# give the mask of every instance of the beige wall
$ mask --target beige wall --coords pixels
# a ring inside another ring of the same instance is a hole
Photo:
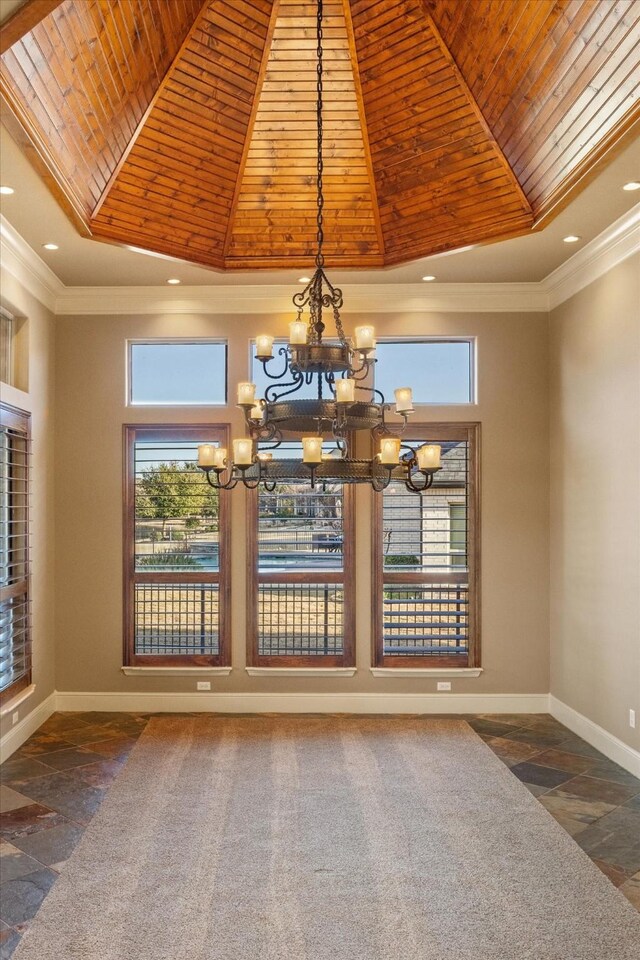
[[[57,688],[61,691],[195,691],[194,678],[125,677],[122,672],[122,424],[128,422],[233,422],[238,435],[242,430],[236,408],[206,409],[127,408],[125,404],[125,344],[127,338],[220,336],[229,339],[230,390],[248,374],[248,339],[265,329],[284,335],[289,317],[57,317],[56,367],[58,415],[56,432]],[[477,407],[425,408],[424,419],[482,421],[482,606],[484,674],[478,679],[454,680],[453,693],[546,693],[548,689],[548,317],[544,314],[453,315],[375,317],[380,335],[473,335],[478,337],[479,401]],[[245,669],[245,528],[245,493],[237,489],[232,495],[233,672],[229,678],[212,678],[213,691],[298,692],[435,692],[435,679],[374,679],[370,673],[370,490],[357,489],[357,675],[352,678],[249,678]],[[345,313],[349,329],[360,318]]]
[[[634,255],[554,310],[551,316],[551,693],[631,746],[640,747],[640,255]],[[636,710],[637,724],[635,731],[628,726],[629,708]]]
[[[0,721],[0,733],[5,734],[12,726],[12,714],[17,711],[20,721],[55,690],[54,617],[54,492],[53,471],[54,351],[53,347],[54,323],[52,314],[27,292],[17,280],[3,272],[1,284],[1,302],[14,316],[25,318],[20,327],[19,358],[20,384],[25,390],[0,386],[1,400],[31,413],[32,448],[31,503],[31,572],[33,668],[34,693]]]

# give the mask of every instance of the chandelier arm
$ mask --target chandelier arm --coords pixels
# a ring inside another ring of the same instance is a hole
[[[249,422],[249,432],[252,439],[256,442],[268,443],[275,440],[274,446],[279,446],[282,441],[282,434],[278,427],[273,423],[267,420],[264,424],[259,425]]]
[[[279,401],[283,397],[295,392],[304,384],[304,374],[295,372],[289,368],[294,379],[280,385],[284,387],[290,387],[290,389],[277,393],[275,385],[269,385],[265,391],[265,398],[268,403]]]
[[[371,431],[373,439],[379,439],[382,437],[391,435],[391,431],[386,421],[386,413],[390,408],[390,404],[383,402],[380,405],[380,421]]]
[[[416,485],[412,477],[411,472],[412,467],[408,465],[408,472],[407,477],[405,480],[405,486],[410,492],[421,493],[429,489],[433,485],[434,477],[433,472],[425,473],[421,473],[424,477],[424,484]]]
[[[393,465],[388,466],[380,464],[377,458],[374,457],[371,463],[371,484],[375,492],[382,492],[389,486],[393,469]]]
[[[272,358],[258,358],[262,364],[264,373],[270,380],[280,380],[287,372],[289,368],[289,347],[282,347],[278,350],[278,354],[283,356],[285,360],[284,366],[282,370],[279,374],[275,375],[269,372],[267,365]]]
[[[223,483],[221,479],[222,471],[215,471],[210,467],[200,467],[205,473],[208,484],[215,490],[232,490],[237,486],[238,480],[234,475],[232,468],[229,472],[229,479]],[[215,475],[215,480],[212,480],[210,474],[213,471]]]

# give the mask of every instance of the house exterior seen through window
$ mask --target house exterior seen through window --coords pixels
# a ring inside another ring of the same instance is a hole
[[[373,550],[375,659],[378,666],[478,666],[479,649],[478,600],[478,501],[477,425],[412,425],[411,446],[427,441],[442,445],[442,469],[436,473],[433,486],[419,495],[408,491],[402,482],[393,482],[374,502],[374,546]]]

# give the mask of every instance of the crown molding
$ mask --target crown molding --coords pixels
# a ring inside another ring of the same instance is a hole
[[[613,268],[640,250],[640,202],[545,278],[542,283],[548,298],[549,311],[553,309],[583,289]]]
[[[56,275],[6,219],[3,215],[0,215],[0,263],[2,268],[16,280],[32,295],[52,312],[56,312],[57,300],[66,288]]]
[[[427,287],[423,284],[347,284],[342,287],[351,313],[385,314],[418,313],[505,313],[531,312],[546,313],[574,295],[640,249],[640,204],[638,204],[540,282],[512,283],[443,283]],[[169,289],[157,286],[97,287],[66,287],[5,218],[0,216],[0,251],[2,267],[40,301],[57,315],[93,316],[108,315],[231,315],[288,313],[291,308],[292,288],[290,284],[221,286],[211,285]]]
[[[293,288],[291,284],[279,285],[201,286],[180,290],[167,290],[154,287],[86,287],[66,288],[56,301],[56,313],[60,315],[187,314],[214,315],[290,313]],[[546,294],[537,283],[463,283],[459,284],[439,284],[437,290],[426,290],[424,284],[348,284],[341,287],[351,313],[365,312],[369,314],[455,312],[546,312],[548,308]]]

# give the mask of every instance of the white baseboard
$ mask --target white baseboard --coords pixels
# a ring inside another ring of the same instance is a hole
[[[63,692],[53,693],[0,739],[0,762],[6,761],[55,711],[172,712],[270,713],[428,714],[449,713],[551,713],[556,719],[619,765],[640,778],[640,753],[552,695],[544,694],[470,694],[310,693],[281,694],[275,693],[170,693]]]
[[[68,711],[197,712],[244,713],[339,713],[372,714],[476,713],[548,713],[548,694],[450,694],[332,693],[210,693],[94,692],[57,692],[57,709]]]
[[[640,752],[625,743],[585,716],[550,694],[549,699],[549,710],[552,716],[609,758],[630,772],[636,777],[640,777]]]
[[[9,730],[0,740],[0,762],[4,762],[54,713],[57,708],[57,697],[55,691],[21,720],[17,725]]]

